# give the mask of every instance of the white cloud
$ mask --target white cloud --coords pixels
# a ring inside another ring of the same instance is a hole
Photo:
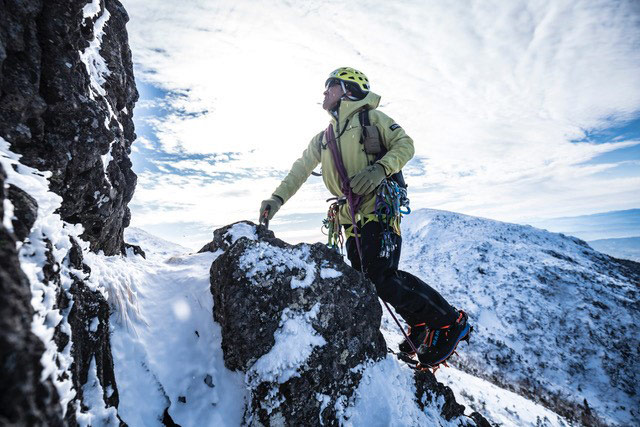
[[[310,138],[327,125],[327,114],[319,107],[325,76],[337,66],[348,65],[365,70],[383,101],[381,109],[397,120],[416,141],[416,158],[407,166],[413,207],[441,207],[508,220],[532,215],[576,214],[638,206],[637,178],[602,177],[601,170],[612,166],[583,164],[598,155],[625,145],[573,143],[585,136],[585,130],[605,128],[638,116],[640,109],[640,33],[637,2],[584,1],[441,1],[362,2],[210,1],[159,2],[128,0],[123,2],[132,18],[128,26],[138,78],[179,94],[166,100],[179,112],[155,122],[160,145],[168,152],[187,154],[239,153],[236,158],[221,162],[213,158],[174,161],[173,168],[216,176],[238,174],[238,181],[168,178],[161,174],[140,180],[135,198],[136,207],[149,200],[161,206],[175,195],[195,219],[222,224],[240,215],[254,216],[261,200],[271,194],[279,179],[305,148]],[[317,179],[282,209],[323,212],[326,192]],[[185,214],[179,210],[159,215],[145,214],[134,208],[134,218],[157,221]],[[233,211],[211,211],[210,203],[222,199]]]

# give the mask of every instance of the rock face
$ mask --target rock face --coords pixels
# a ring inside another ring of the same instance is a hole
[[[83,224],[85,231],[82,237],[90,242],[92,251],[102,250],[108,255],[124,252],[123,229],[129,225],[130,213],[127,205],[133,194],[136,182],[129,158],[131,144],[136,137],[132,120],[133,108],[138,96],[135,86],[125,24],[129,18],[118,0],[97,0],[88,4],[86,0],[9,0],[0,4],[0,135],[10,143],[13,151],[23,155],[22,162],[43,171],[52,171],[51,189],[64,199],[60,212],[64,221]]]
[[[37,336],[32,333],[31,328],[34,310],[31,304],[31,293],[28,279],[20,268],[16,246],[17,237],[0,222],[0,296],[0,371],[0,425],[62,425],[62,413],[57,392],[50,380],[40,381],[43,368],[40,362],[44,349],[44,345]],[[0,218],[4,218],[5,184],[6,173],[0,164]]]
[[[213,263],[210,270],[211,290],[214,300],[214,319],[222,326],[222,345],[226,367],[246,373],[245,381],[251,390],[251,400],[245,412],[245,423],[252,425],[337,425],[339,418],[336,408],[353,398],[366,365],[387,357],[386,343],[379,330],[382,313],[374,285],[342,261],[342,257],[322,244],[292,246],[276,238],[263,227],[243,221],[216,231],[214,242],[202,249],[225,250]],[[444,396],[443,416],[449,419],[462,415],[464,407],[455,403],[451,390],[437,383],[430,372],[418,373],[416,404]]]
[[[117,415],[118,393],[114,377],[109,331],[109,307],[102,293],[89,283],[90,268],[83,262],[83,252],[76,232],[64,222],[84,226],[81,238],[89,242],[90,249],[112,255],[126,252],[122,230],[129,224],[130,214],[127,204],[132,197],[136,181],[128,155],[135,136],[131,113],[138,96],[135,86],[125,24],[129,18],[118,0],[9,0],[0,3],[0,146],[2,150],[0,180],[0,283],[2,295],[0,299],[0,345],[1,379],[0,424],[32,425],[97,424],[120,422]],[[102,414],[103,419],[91,419],[96,412]],[[49,190],[62,197],[62,203]]]

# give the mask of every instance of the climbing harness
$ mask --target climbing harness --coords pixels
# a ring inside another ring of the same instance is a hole
[[[350,180],[338,149],[332,123],[329,125],[325,132],[325,137],[327,142],[327,146],[331,152],[333,160],[341,182],[341,188],[349,208],[357,250],[360,261],[360,270],[364,277],[363,259],[360,241],[360,236],[358,236],[358,228],[356,218],[356,214],[362,202],[362,197],[353,192],[350,186]],[[384,305],[398,326],[405,338],[411,346],[413,351],[417,354],[417,350],[409,338],[399,321],[390,308],[386,301],[382,300]]]
[[[387,258],[391,255],[396,248],[395,240],[393,234],[400,235],[400,222],[403,215],[410,214],[411,210],[409,206],[409,202],[406,189],[399,186],[397,182],[389,179],[384,179],[378,188],[376,196],[375,211],[377,218],[383,229],[380,257]]]

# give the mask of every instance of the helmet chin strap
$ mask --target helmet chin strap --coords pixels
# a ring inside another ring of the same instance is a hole
[[[341,98],[346,98],[353,101],[359,100],[358,99],[354,97],[347,94],[347,91],[343,81],[341,80],[340,79],[340,84],[343,91],[343,97]]]

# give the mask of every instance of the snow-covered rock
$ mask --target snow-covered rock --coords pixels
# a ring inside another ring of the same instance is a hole
[[[45,349],[44,344],[31,330],[35,310],[31,304],[32,297],[28,278],[20,267],[16,236],[12,231],[11,220],[14,216],[11,204],[6,198],[7,194],[5,183],[6,174],[3,166],[0,162],[0,219],[9,220],[0,222],[0,393],[0,425],[31,425],[62,424],[62,409],[59,403],[59,396],[50,378],[42,378],[44,367],[40,362]]]
[[[424,279],[446,296],[451,303],[467,311],[475,328],[470,345],[453,361],[459,368],[541,403],[567,418],[587,424],[605,424],[632,425],[640,414],[640,373],[635,362],[640,354],[640,341],[636,333],[640,310],[639,294],[640,265],[631,262],[623,264],[594,250],[579,239],[534,228],[441,211],[424,209],[410,213],[403,222],[404,244],[401,266]]]
[[[10,272],[12,280],[21,283],[23,274],[27,280],[31,307],[22,307],[19,300],[2,298],[2,304],[14,310],[2,312],[4,321],[21,323],[27,316],[30,321],[30,330],[40,341],[39,345],[31,346],[32,337],[18,328],[13,336],[14,340],[7,345],[2,360],[3,366],[1,382],[6,385],[14,382],[13,374],[28,379],[37,376],[42,385],[35,396],[3,393],[2,418],[12,425],[26,419],[27,424],[54,423],[59,418],[70,424],[85,421],[88,408],[97,405],[97,393],[91,392],[91,406],[85,399],[86,384],[90,376],[100,382],[102,390],[112,390],[108,395],[103,393],[99,406],[117,420],[118,395],[110,346],[109,307],[106,298],[106,291],[91,274],[91,262],[85,259],[89,251],[89,244],[81,239],[82,227],[67,224],[58,213],[63,199],[49,190],[49,173],[43,173],[21,163],[21,156],[11,151],[8,142],[0,137],[0,165],[7,176],[0,189],[3,194],[11,188],[23,197],[16,198],[2,200],[4,206],[2,231],[8,236],[1,243],[5,251],[15,251],[19,257],[4,260],[3,270]],[[40,399],[39,408],[28,407],[33,398]],[[22,242],[12,233],[14,229],[21,229]],[[45,391],[51,383],[56,390],[51,393]],[[37,416],[49,413],[44,420]],[[16,291],[7,289],[7,296]],[[96,372],[90,373],[91,365]],[[10,210],[11,219],[6,216]],[[16,353],[22,349],[24,354]]]
[[[464,407],[456,403],[451,390],[437,383],[430,372],[415,373],[392,356],[388,357],[386,344],[380,332],[381,307],[373,284],[345,263],[340,255],[321,244],[292,246],[269,235],[263,227],[244,222],[230,225],[215,232],[219,242],[225,242],[226,250],[218,256],[210,268],[211,289],[214,299],[214,317],[221,327],[225,366],[245,373],[245,383],[250,392],[244,422],[250,425],[307,425],[324,424],[369,425],[387,419],[389,424],[405,425],[474,424],[464,415]]]

